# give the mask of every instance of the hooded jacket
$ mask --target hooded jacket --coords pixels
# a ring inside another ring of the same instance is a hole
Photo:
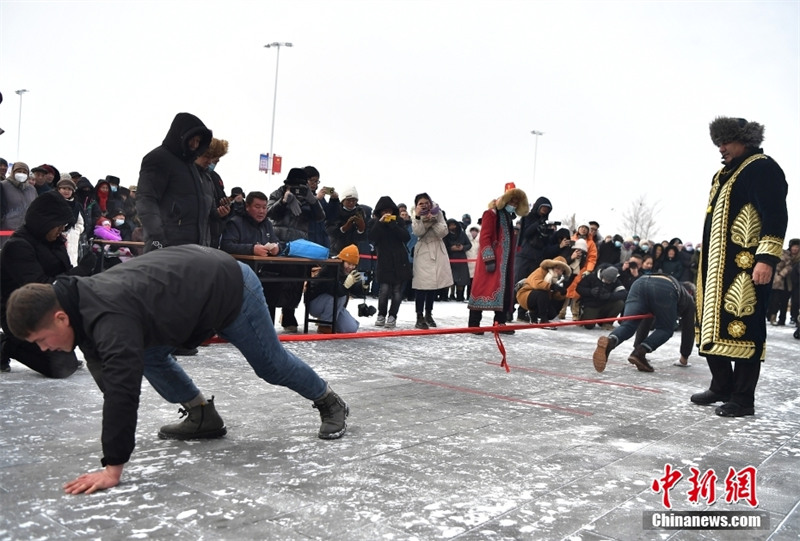
[[[214,187],[208,177],[201,175],[194,163],[195,158],[207,150],[212,138],[212,132],[195,116],[188,113],[178,113],[174,119],[162,144],[143,157],[140,171],[136,201],[136,209],[143,227],[145,246],[145,252],[161,247],[186,244],[210,245],[209,221],[216,208],[214,204]],[[200,145],[195,151],[188,148],[189,141],[196,136],[200,136]]]
[[[25,180],[20,182],[13,178],[16,171],[28,173],[28,166],[22,162],[16,162],[9,174],[7,179],[0,182],[0,199],[2,202],[2,210],[0,213],[0,230],[15,230],[22,225],[26,211],[31,203],[38,195],[36,189]]]
[[[0,293],[2,314],[0,316],[5,329],[5,305],[12,292],[27,283],[51,283],[59,274],[90,275],[94,258],[89,258],[85,266],[72,267],[67,250],[64,236],[60,235],[52,242],[46,240],[47,233],[55,227],[75,222],[71,206],[59,192],[51,190],[36,198],[29,207],[25,215],[25,223],[13,233],[0,252]]]
[[[411,267],[406,246],[411,236],[406,225],[400,217],[398,207],[389,196],[382,196],[375,207],[374,216],[367,228],[368,238],[375,248],[377,255],[376,278],[378,283],[399,284],[411,279]],[[380,213],[387,208],[396,219],[386,222],[379,221]]]

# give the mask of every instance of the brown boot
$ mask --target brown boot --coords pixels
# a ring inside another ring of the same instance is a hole
[[[617,346],[618,340],[616,336],[610,335],[608,336],[602,336],[598,338],[597,347],[593,354],[593,363],[597,372],[603,372],[606,366],[610,352]]]
[[[629,357],[628,360],[630,363],[635,365],[639,371],[646,372],[654,372],[654,369],[646,358],[646,354],[648,352],[641,344],[636,347]]]

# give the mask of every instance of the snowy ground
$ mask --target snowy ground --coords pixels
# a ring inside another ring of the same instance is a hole
[[[229,429],[224,439],[202,442],[163,441],[156,436],[159,425],[177,420],[176,410],[144,385],[135,452],[120,486],[91,496],[67,496],[59,489],[64,482],[100,464],[99,431],[102,399],[85,368],[66,380],[46,380],[12,361],[13,373],[0,375],[0,392],[4,413],[0,426],[0,539],[315,539],[360,540],[663,539],[686,540],[797,539],[800,534],[800,390],[800,341],[794,340],[788,327],[770,327],[768,358],[758,390],[755,417],[736,419],[716,418],[711,407],[692,406],[688,396],[706,388],[710,377],[703,361],[695,356],[689,369],[671,365],[678,357],[678,335],[651,356],[655,373],[640,373],[625,360],[633,345],[627,343],[614,352],[605,373],[595,373],[590,357],[601,331],[566,326],[558,330],[528,329],[502,338],[511,372],[499,368],[501,357],[493,335],[459,334],[299,342],[285,344],[319,371],[351,406],[348,434],[336,442],[316,439],[319,418],[308,402],[290,392],[264,384],[229,344],[204,346],[196,357],[183,357],[181,363],[209,397],[213,394]],[[758,509],[768,516],[769,526],[751,531],[644,529],[644,512],[666,510],[652,482],[663,476],[668,463],[685,477],[669,492],[674,510],[753,511],[748,503],[725,504],[725,474],[756,466]],[[690,467],[717,473],[716,503],[688,503]],[[437,302],[433,313],[441,329],[466,326],[466,304]],[[412,302],[402,304],[398,329],[412,330],[415,316]],[[362,319],[362,331],[372,331],[374,318]]]

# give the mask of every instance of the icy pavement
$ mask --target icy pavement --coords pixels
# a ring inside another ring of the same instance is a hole
[[[789,327],[770,327],[768,358],[757,390],[756,416],[736,419],[718,418],[712,408],[691,405],[689,395],[707,388],[710,376],[703,360],[693,355],[689,369],[673,366],[678,357],[678,334],[651,357],[655,373],[641,373],[626,361],[633,344],[625,343],[613,353],[605,373],[595,373],[590,358],[600,331],[567,326],[558,330],[528,329],[502,338],[511,372],[499,368],[501,357],[493,335],[462,334],[287,343],[288,347],[312,365],[350,405],[349,430],[342,440],[324,441],[315,437],[320,419],[311,404],[288,390],[270,386],[258,379],[235,349],[224,343],[201,348],[199,355],[179,359],[207,396],[213,395],[229,429],[226,438],[201,442],[164,441],[157,438],[158,426],[177,420],[177,411],[144,383],[136,450],[119,487],[92,495],[65,496],[60,485],[86,471],[99,468],[102,397],[85,368],[66,380],[47,380],[12,361],[12,373],[0,375],[3,413],[0,436],[0,539],[165,539],[502,540],[569,539],[592,540],[698,540],[797,539],[800,534],[800,346]],[[752,531],[646,529],[643,522],[646,511],[667,511],[653,483],[664,477],[668,464],[684,476],[668,493],[674,511],[760,511],[768,515],[768,527]],[[725,502],[727,473],[744,473],[749,465],[757,468],[753,508],[745,484],[732,505]],[[465,303],[437,303],[433,313],[440,327],[463,327],[468,317]],[[691,468],[717,475],[714,499],[706,491],[695,504],[689,502]],[[402,304],[398,329],[413,329],[413,303]],[[376,330],[369,319],[361,319],[363,331]]]

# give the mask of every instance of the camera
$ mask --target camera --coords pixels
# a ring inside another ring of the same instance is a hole
[[[307,185],[292,185],[288,187],[292,194],[299,199],[305,198],[308,193],[309,189]]]
[[[376,308],[365,303],[361,303],[363,304],[358,305],[358,317],[371,317],[377,312]]]
[[[563,223],[559,221],[546,221],[545,223],[548,227],[553,228],[555,228],[561,225]]]
[[[631,269],[636,269],[638,268],[638,264],[634,261],[630,261],[627,266]]]

